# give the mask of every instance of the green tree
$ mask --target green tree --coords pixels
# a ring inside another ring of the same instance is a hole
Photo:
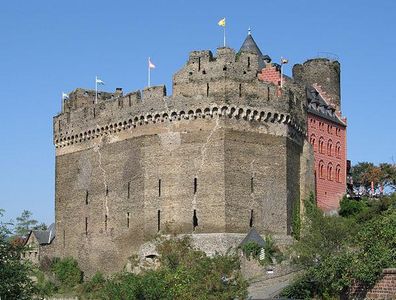
[[[335,216],[331,217],[324,216],[315,206],[311,200],[306,203],[306,213],[304,217],[303,235],[293,248],[295,262],[304,268],[304,273],[291,285],[284,290],[282,294],[287,297],[305,299],[320,298],[327,299],[345,294],[352,282],[357,281],[362,283],[369,287],[375,283],[384,268],[396,267],[396,195],[375,200],[366,199],[361,201],[364,209],[357,209],[345,200],[344,207],[344,212],[347,218]]]
[[[20,216],[16,218],[17,223],[14,230],[16,235],[21,236],[27,236],[31,229],[32,230],[36,228],[34,227],[38,224],[38,220],[32,219],[32,212],[28,211],[29,210],[24,210]]]
[[[62,288],[66,290],[70,289],[76,286],[81,283],[83,278],[83,274],[79,267],[77,262],[74,258],[70,257],[65,258],[60,260],[55,260],[51,268],[57,279],[60,283]]]
[[[0,299],[31,299],[33,292],[33,284],[29,276],[30,272],[30,266],[27,262],[20,259],[21,251],[23,250],[21,247],[12,245],[8,240],[8,235],[10,234],[9,223],[0,221]],[[4,210],[0,209],[0,218],[3,217]]]
[[[382,174],[382,183],[385,185],[383,186],[387,186],[393,189],[394,191],[396,188],[396,164],[384,163],[379,164]]]

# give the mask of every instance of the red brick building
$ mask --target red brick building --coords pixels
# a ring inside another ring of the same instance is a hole
[[[307,87],[308,108],[307,119],[308,123],[307,130],[307,137],[313,148],[315,161],[315,193],[318,206],[325,212],[335,212],[339,207],[339,201],[346,192],[346,119],[341,117],[341,112],[332,104],[330,99],[325,99],[329,96],[315,83],[312,87]]]
[[[346,141],[346,118],[342,117],[340,109],[341,104],[340,99],[340,66],[338,61],[321,58],[309,60],[301,65],[295,65],[293,68],[293,78],[283,76],[284,82],[295,82],[306,85],[307,107],[307,139],[312,145],[314,153],[314,159],[315,191],[317,204],[325,213],[332,213],[337,211],[339,207],[339,203],[342,197],[346,192],[347,163],[346,160],[347,146]],[[279,64],[268,62],[258,75],[259,80],[270,82],[280,86],[281,73]]]

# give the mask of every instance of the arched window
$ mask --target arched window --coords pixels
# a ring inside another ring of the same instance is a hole
[[[327,166],[327,179],[329,180],[333,180],[333,167],[332,163],[329,163]]]
[[[331,139],[330,139],[327,144],[327,155],[332,156],[332,148],[333,144]]]
[[[340,150],[341,150],[341,146],[340,142],[337,142],[336,147],[336,157],[339,158],[341,157]]]
[[[324,153],[324,138],[322,137],[320,137],[319,142],[319,153]]]
[[[324,172],[324,163],[325,162],[321,161],[319,163],[319,171],[318,169],[319,173],[319,177],[323,179],[325,175]]]
[[[340,165],[337,165],[336,168],[336,180],[337,182],[341,182],[341,169]]]
[[[313,133],[310,137],[310,142],[313,148],[314,152],[316,152],[315,142],[316,138],[314,134]]]

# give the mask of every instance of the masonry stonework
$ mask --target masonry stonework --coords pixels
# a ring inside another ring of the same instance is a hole
[[[262,234],[270,232],[278,236],[289,236],[292,232],[292,211],[301,198],[313,189],[313,151],[307,140],[307,101],[305,85],[290,78],[284,82],[282,92],[276,83],[264,81],[257,77],[263,66],[263,54],[245,47],[237,53],[231,48],[219,48],[215,57],[210,51],[191,51],[186,65],[173,76],[173,95],[168,97],[165,86],[157,86],[126,94],[120,88],[114,93],[100,92],[95,102],[95,91],[76,89],[64,103],[63,111],[54,118],[54,142],[56,149],[56,238],[53,244],[55,257],[74,256],[88,277],[98,270],[107,273],[122,270],[129,257],[139,252],[139,247],[159,234],[190,234],[195,235],[220,234],[223,241],[226,234],[246,234],[253,225]]]

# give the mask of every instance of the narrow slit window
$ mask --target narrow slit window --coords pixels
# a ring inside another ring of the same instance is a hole
[[[207,87],[206,94],[208,98],[209,95],[209,83],[207,83]]]
[[[201,67],[201,59],[199,56],[198,61],[198,71],[200,71]]]
[[[107,231],[108,221],[108,217],[106,213],[105,218],[105,224],[104,222],[105,231]]]
[[[253,227],[254,221],[254,212],[252,209],[250,213],[250,217],[249,226],[252,227]]]
[[[197,192],[197,179],[195,176],[194,181],[194,194],[198,193]]]
[[[194,231],[195,229],[198,225],[198,220],[196,211],[194,208],[193,215],[193,227]]]
[[[159,179],[158,182],[158,196],[161,197],[161,179]]]
[[[254,179],[255,178],[251,177],[250,186],[252,195],[254,192]]]
[[[248,57],[248,63],[247,67],[250,68],[250,57]]]
[[[161,228],[161,212],[159,209],[157,212],[157,231],[159,232]]]
[[[242,86],[243,85],[239,84],[239,97],[243,96],[242,95]]]
[[[85,204],[88,205],[89,203],[89,193],[87,189],[85,197]]]
[[[85,217],[85,235],[88,235],[88,219],[89,218]]]
[[[93,116],[95,119],[96,115],[96,110],[94,106],[93,111]]]
[[[127,197],[129,200],[130,196],[130,182],[128,182],[127,189]]]
[[[130,228],[130,214],[128,211],[126,218],[127,216],[127,228]]]
[[[109,192],[108,186],[106,185],[105,191],[105,195],[108,196]]]
[[[59,133],[61,130],[61,122],[59,119],[58,123]]]
[[[63,248],[65,248],[65,242],[66,244],[65,239],[65,230],[63,230]]]

